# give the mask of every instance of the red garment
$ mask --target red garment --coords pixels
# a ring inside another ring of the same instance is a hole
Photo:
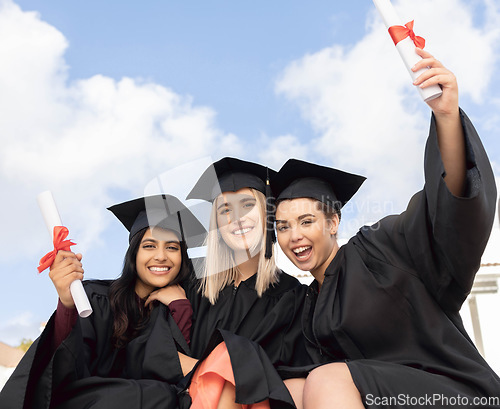
[[[189,393],[192,400],[191,409],[217,409],[225,383],[227,382],[235,386],[234,376],[230,359],[225,343],[223,341],[213,350],[207,358],[200,363],[193,376],[189,389]],[[264,401],[252,404],[242,404],[242,409],[270,409],[269,399],[264,400]]]
[[[55,318],[54,327],[54,337],[53,346],[55,351],[65,338],[68,336],[76,322],[78,316],[76,308],[66,308],[59,299],[58,302]],[[180,299],[171,302],[168,307],[172,316],[189,346],[190,340],[190,331],[192,323],[192,316],[193,312],[191,304],[188,299]],[[138,301],[142,301],[137,296]]]
[[[168,307],[172,316],[180,330],[186,341],[189,346],[190,343],[190,332],[192,324],[192,318],[193,312],[191,304],[189,300],[185,299],[179,299],[171,302]]]
[[[72,308],[68,308],[63,305],[60,299],[58,299],[58,302],[55,319],[54,334],[53,346],[55,351],[65,338],[68,336],[76,322],[78,316],[77,312],[76,307]]]

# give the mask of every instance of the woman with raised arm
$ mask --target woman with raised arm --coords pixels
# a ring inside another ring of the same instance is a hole
[[[58,307],[41,336],[29,350],[0,395],[0,407],[5,408],[152,408],[173,408],[189,406],[189,399],[182,395],[183,401],[179,401],[177,384],[184,376],[180,354],[190,355],[189,342],[192,310],[180,283],[190,275],[191,265],[187,255],[187,242],[201,236],[201,242],[206,231],[190,211],[175,196],[159,195],[132,200],[109,208],[129,231],[129,247],[125,256],[122,273],[118,279],[84,281],[84,287],[94,311],[87,319],[78,317],[69,289],[70,282],[83,278],[81,255],[66,251],[59,251],[49,273],[59,296]]]
[[[303,313],[303,330],[309,352],[321,366],[313,370],[293,392],[299,407],[303,402],[304,408],[382,408],[435,406],[500,407],[500,379],[482,358],[464,329],[459,311],[470,290],[490,233],[495,212],[496,188],[490,164],[474,127],[458,105],[458,90],[455,76],[428,53],[417,48],[423,59],[413,68],[431,67],[414,82],[418,86],[441,84],[443,95],[428,103],[433,112],[425,154],[425,187],[410,200],[406,211],[399,215],[388,216],[372,226],[365,226],[346,244],[339,247],[335,236],[340,223],[340,209],[359,188],[364,178],[329,168],[291,159],[284,165],[273,180],[273,189],[277,199],[276,225],[279,244],[291,261],[302,270],[311,272],[314,280],[309,289]]]

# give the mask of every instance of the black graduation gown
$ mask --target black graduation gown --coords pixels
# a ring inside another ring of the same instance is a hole
[[[190,355],[189,346],[165,305],[158,303],[152,310],[147,327],[120,352],[113,348],[111,342],[113,318],[108,297],[110,281],[84,281],[84,287],[94,311],[88,318],[79,318],[70,334],[51,356],[48,352],[52,350],[54,327],[54,314],[50,319],[44,331],[27,352],[0,394],[0,405],[1,409],[42,408],[117,408],[164,408],[168,409],[180,407],[179,398],[184,404],[188,398],[184,393],[179,395],[175,384],[183,378],[178,352]]]
[[[198,363],[201,363],[213,350],[221,342],[225,342],[233,371],[235,383],[235,402],[241,404],[252,404],[266,400],[269,400],[270,407],[274,409],[294,409],[295,405],[289,392],[264,350],[259,344],[246,338],[222,329],[216,329],[212,335]],[[188,385],[198,365],[181,381],[179,386],[185,389]]]
[[[190,301],[193,308],[193,318],[191,332],[191,344],[192,356],[202,361],[222,340],[226,344],[235,379],[235,392],[236,402],[242,404],[250,404],[269,399],[272,409],[290,409],[296,407],[280,375],[289,373],[277,371],[277,366],[296,362],[300,365],[306,365],[312,361],[306,351],[301,328],[301,315],[303,302],[307,288],[295,278],[280,271],[280,281],[265,291],[262,297],[258,297],[255,287],[256,275],[240,283],[238,287],[230,285],[223,289],[215,305],[211,305],[208,300],[198,292],[199,281],[194,279],[184,285],[187,297]],[[179,385],[182,389],[186,389],[197,366]]]
[[[198,282],[191,286],[187,293],[193,307],[193,322],[191,334],[191,349],[194,357],[200,357],[204,352],[212,334],[217,329],[222,329],[256,342],[263,348],[273,365],[277,367],[283,365],[305,365],[311,362],[303,341],[300,321],[303,303],[307,287],[302,285],[296,278],[280,271],[279,282],[269,288],[259,298],[255,289],[256,274],[246,280],[241,282],[239,286],[229,285],[222,290],[216,303],[213,305],[197,291]]]
[[[325,273],[324,282],[319,293],[316,281],[309,288],[302,319],[308,349],[318,362],[346,361],[366,407],[430,407],[429,398],[436,394],[435,408],[453,404],[452,398],[467,397],[470,406],[474,406],[473,397],[500,397],[500,379],[483,359],[466,333],[459,314],[459,309],[469,293],[490,233],[495,211],[496,190],[492,171],[484,149],[469,119],[461,112],[467,147],[467,191],[464,198],[457,198],[449,192],[443,180],[444,169],[438,148],[434,117],[426,147],[424,189],[412,198],[406,211],[400,215],[387,217],[371,227],[364,227],[345,245],[341,247]]]

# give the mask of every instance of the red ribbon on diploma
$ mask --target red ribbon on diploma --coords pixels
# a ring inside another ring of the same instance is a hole
[[[57,254],[58,250],[70,251],[71,246],[76,244],[69,240],[65,240],[69,233],[69,231],[66,227],[62,226],[55,226],[53,238],[54,250],[48,253],[40,260],[38,268],[38,272],[40,273],[52,265]]]
[[[410,37],[414,43],[416,47],[423,49],[425,46],[425,38],[418,36],[416,36],[413,30],[414,20],[405,24],[405,26],[391,26],[388,30],[390,35],[393,40],[395,45],[396,45],[402,40],[408,37]]]

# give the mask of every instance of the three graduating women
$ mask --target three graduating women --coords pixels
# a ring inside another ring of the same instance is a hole
[[[186,286],[186,296],[173,277],[187,272],[186,237],[200,234],[199,222],[184,224],[184,207],[171,197],[168,215],[153,222],[144,219],[145,199],[130,202],[112,210],[132,233],[122,277],[114,282],[88,282],[85,286],[95,312],[90,319],[73,321],[66,283],[82,277],[80,255],[60,252],[51,273],[62,303],[40,339],[36,341],[0,395],[0,402],[9,402],[10,407],[129,407],[176,407],[179,403],[177,384],[201,358],[191,381],[194,404],[213,383],[210,353],[221,340],[228,350],[214,356],[225,360],[217,375],[218,390],[211,398],[216,406],[229,385],[230,399],[241,404],[253,404],[267,400],[272,406],[283,407],[292,404],[273,367],[323,364],[290,386],[297,406],[320,408],[425,406],[430,395],[436,406],[452,405],[459,398],[469,406],[500,406],[496,403],[484,405],[484,399],[500,398],[500,380],[478,353],[460,321],[459,310],[471,288],[494,218],[496,193],[493,174],[481,143],[469,119],[459,108],[456,78],[428,53],[418,50],[423,59],[415,68],[432,67],[416,81],[416,85],[441,84],[444,95],[428,103],[434,112],[425,155],[425,186],[411,200],[405,213],[387,217],[371,227],[363,227],[346,245],[339,247],[336,240],[341,208],[358,189],[365,178],[297,160],[289,160],[277,174],[262,166],[228,157],[217,162],[204,173],[188,197],[211,201],[212,209],[206,264],[198,279]],[[277,200],[276,223],[279,245],[295,265],[316,278],[307,291],[293,278],[277,269],[274,260],[268,178]],[[188,298],[193,306],[192,328],[188,337],[190,309],[185,304],[176,318],[175,300]]]

